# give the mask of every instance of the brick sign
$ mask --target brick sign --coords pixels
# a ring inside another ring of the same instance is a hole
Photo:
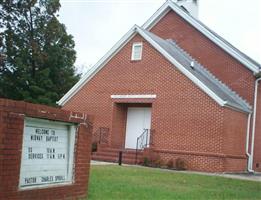
[[[25,120],[25,125],[23,139],[22,155],[20,175],[20,187],[23,188],[35,186],[44,186],[52,184],[67,183],[72,183],[73,154],[74,150],[75,134],[75,127],[73,124],[69,124],[37,119],[30,118]]]
[[[0,99],[0,200],[60,200],[69,199],[74,200],[87,198],[90,162],[92,135],[92,123],[93,117],[83,113],[75,112],[47,106],[5,99]]]

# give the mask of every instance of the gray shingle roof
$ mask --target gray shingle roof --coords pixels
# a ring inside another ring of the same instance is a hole
[[[165,40],[159,37],[154,34],[143,29],[142,31],[154,41],[178,62],[198,79],[223,100],[226,102],[226,106],[232,107],[239,110],[246,112],[251,112],[251,106],[242,98],[235,92],[233,91],[226,85],[219,80],[210,72],[203,66],[193,58],[173,41],[174,40]],[[192,61],[194,63],[194,67],[192,69],[191,65]]]

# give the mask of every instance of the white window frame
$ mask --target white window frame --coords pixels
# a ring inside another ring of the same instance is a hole
[[[142,54],[143,46],[142,42],[136,42],[134,43],[133,43],[132,47],[132,51],[131,60],[135,61],[143,59],[142,58]],[[136,59],[134,55],[136,54],[134,53],[135,51],[135,47],[137,47],[140,46],[141,48],[140,52],[140,56],[137,58]]]

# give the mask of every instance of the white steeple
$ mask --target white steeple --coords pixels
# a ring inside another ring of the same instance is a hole
[[[189,12],[193,17],[198,18],[198,4],[199,0],[174,0],[174,2],[178,4],[180,6],[185,10]]]

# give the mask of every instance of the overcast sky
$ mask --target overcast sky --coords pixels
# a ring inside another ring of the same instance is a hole
[[[145,21],[166,1],[164,0],[61,0],[60,21],[66,25],[68,33],[72,34],[76,43],[77,59],[75,64],[80,72],[85,72],[99,60],[134,24],[142,26]],[[238,0],[199,0],[199,19],[208,26],[242,51],[260,63],[261,63],[261,11],[261,0],[250,0],[246,1]]]

